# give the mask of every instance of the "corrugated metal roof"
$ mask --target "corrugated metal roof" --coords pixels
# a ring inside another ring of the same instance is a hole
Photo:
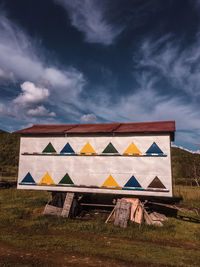
[[[139,132],[174,132],[175,130],[175,121],[165,121],[161,122],[155,122],[137,123],[123,123],[113,132],[120,133]]]
[[[17,131],[14,133],[27,134],[61,134],[70,129],[74,127],[76,127],[76,125],[33,125],[33,126],[28,128]]]
[[[120,123],[112,123],[108,124],[81,124],[77,125],[77,126],[65,131],[67,133],[107,133],[115,131],[120,125]]]
[[[63,125],[34,125],[31,127],[17,131],[17,132],[14,133],[27,134],[54,134],[77,133],[131,133],[143,133],[147,132],[151,133],[156,132],[165,132],[174,133],[175,129],[175,121],[162,121],[160,122],[153,122],[131,123],[113,123],[91,124],[85,124]]]

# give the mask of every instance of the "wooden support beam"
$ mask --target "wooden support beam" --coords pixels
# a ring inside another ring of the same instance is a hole
[[[114,224],[115,226],[119,226],[124,228],[128,226],[127,225],[130,215],[131,207],[131,203],[126,201],[127,200],[119,199],[118,200],[116,206],[116,211]]]
[[[62,210],[62,208],[57,207],[47,204],[45,207],[43,214],[46,215],[50,215],[61,216]]]
[[[70,210],[74,197],[74,193],[67,193],[66,196],[65,201],[63,206],[63,210],[62,211],[61,216],[65,217],[69,217]]]

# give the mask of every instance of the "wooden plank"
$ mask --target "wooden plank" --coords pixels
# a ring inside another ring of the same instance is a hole
[[[62,216],[61,215],[62,211],[62,208],[57,207],[47,204],[45,207],[43,214],[48,215]]]
[[[159,226],[163,226],[163,224],[159,219],[158,221],[158,217],[155,216],[154,213],[150,213],[152,214],[149,214],[149,218],[150,217],[152,221],[152,225]]]
[[[139,202],[139,204],[135,212],[134,222],[139,223],[137,224],[142,224],[143,222],[144,214],[143,216],[144,212],[143,214],[143,208],[141,204]]]
[[[145,209],[144,210],[144,215],[145,223],[148,225],[152,225],[153,223],[153,221]]]
[[[131,203],[124,200],[119,200],[117,201],[116,210],[114,225],[117,226],[119,226],[124,228],[127,227],[127,223],[130,216],[131,204]]]
[[[169,219],[163,214],[157,213],[158,212],[153,212],[150,214],[152,219],[154,220],[152,221],[164,221]]]
[[[115,210],[115,206],[114,208],[109,215],[105,222],[106,223],[108,223],[109,219],[110,220],[114,213]]]
[[[65,217],[69,217],[70,210],[73,200],[74,197],[74,193],[67,193],[66,196],[62,211],[61,216]]]

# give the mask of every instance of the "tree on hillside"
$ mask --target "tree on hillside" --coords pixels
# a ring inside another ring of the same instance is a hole
[[[195,162],[195,159],[193,162],[193,179],[198,187],[200,186],[200,165]]]

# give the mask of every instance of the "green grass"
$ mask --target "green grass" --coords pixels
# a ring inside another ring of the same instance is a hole
[[[174,196],[178,197],[182,197],[183,199],[180,203],[189,207],[200,209],[200,187],[182,186],[175,186],[174,189]]]
[[[47,192],[18,190],[14,189],[1,190],[0,197],[1,212],[0,221],[1,232],[0,237],[0,242],[10,245],[19,249],[23,249],[27,250],[31,247],[34,252],[39,249],[41,253],[55,251],[69,253],[76,253],[77,255],[97,257],[103,259],[121,260],[128,264],[138,263],[142,266],[153,264],[152,266],[157,266],[165,264],[168,266],[199,266],[200,258],[199,248],[200,246],[200,224],[182,221],[175,218],[169,218],[162,228],[144,225],[140,227],[136,224],[132,223],[125,229],[115,227],[111,224],[104,224],[105,218],[100,216],[98,218],[85,221],[80,219],[72,220],[58,217],[48,216],[43,216],[42,212],[46,203],[51,195]],[[186,204],[187,198],[195,200],[194,196],[199,197],[199,190],[195,194],[191,194],[191,188],[181,188],[176,188],[178,194],[182,194]],[[196,218],[200,219],[197,215]]]

